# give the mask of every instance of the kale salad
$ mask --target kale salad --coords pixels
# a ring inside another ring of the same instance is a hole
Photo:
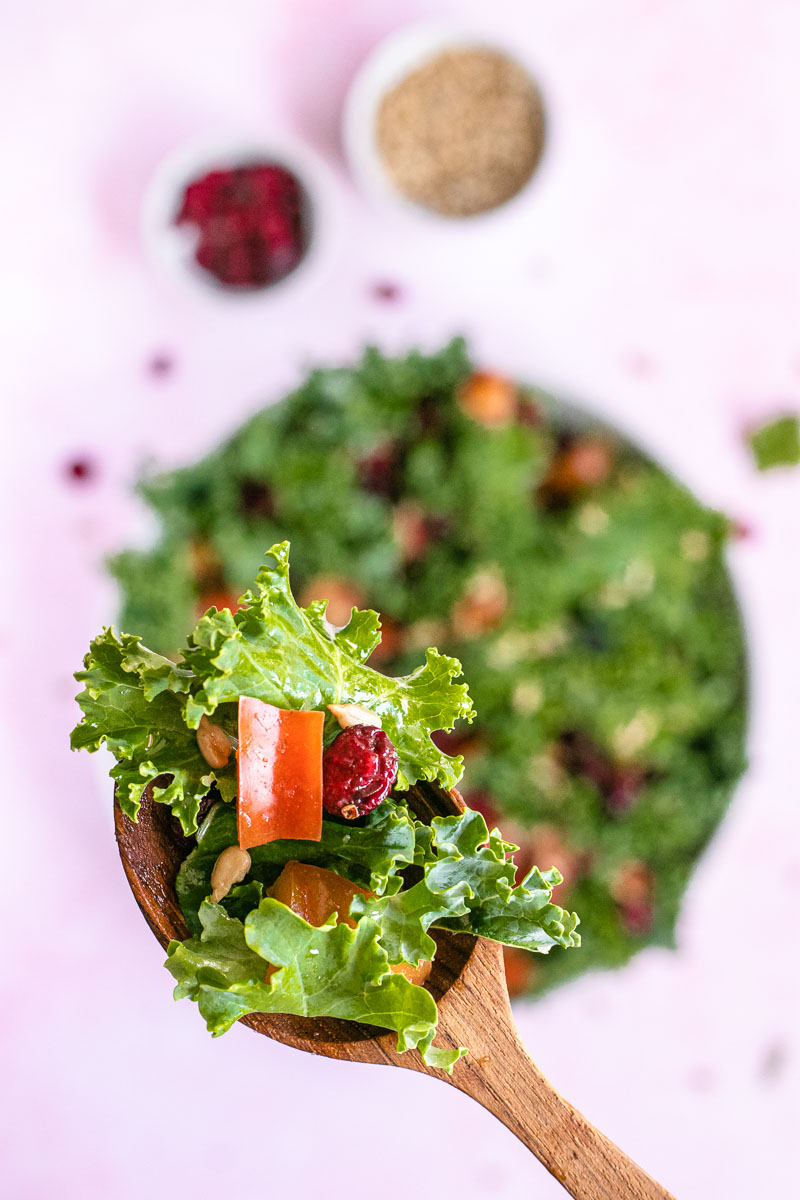
[[[254,1012],[351,1019],[397,1032],[399,1051],[418,1048],[428,1066],[449,1070],[464,1051],[435,1046],[438,1007],[425,983],[437,950],[431,928],[479,935],[535,954],[579,945],[578,918],[550,901],[560,872],[532,867],[520,881],[512,857],[515,848],[475,810],[420,822],[403,797],[417,780],[436,781],[447,790],[459,781],[464,759],[443,753],[431,737],[475,716],[459,662],[429,647],[411,672],[395,678],[368,665],[382,635],[377,613],[353,608],[343,626],[330,623],[324,598],[300,607],[290,590],[288,542],[270,548],[251,588],[240,598],[236,611],[212,607],[201,617],[176,661],[148,649],[137,636],[107,628],[92,642],[78,678],[83,718],[72,733],[73,749],[110,748],[116,760],[111,772],[120,809],[135,822],[146,788],[154,802],[168,806],[194,844],[180,867],[175,888],[191,937],[170,943],[166,965],[176,982],[175,997],[194,1000],[213,1035],[224,1033],[238,1018]]]
[[[602,427],[589,427],[540,390],[476,368],[458,339],[436,354],[388,358],[372,349],[354,366],[313,371],[297,391],[259,413],[201,462],[144,481],[140,492],[159,518],[160,536],[152,548],[122,553],[111,566],[122,590],[121,623],[162,654],[174,654],[209,603],[231,608],[257,571],[265,547],[289,536],[293,543],[293,580],[303,605],[325,597],[334,623],[345,624],[352,605],[382,613],[382,634],[370,664],[395,677],[414,670],[425,647],[434,645],[463,662],[478,715],[471,725],[432,735],[441,748],[466,760],[463,790],[468,803],[522,847],[515,855],[520,880],[534,862],[556,864],[564,878],[555,896],[582,914],[582,952],[532,957],[510,948],[506,964],[512,991],[542,989],[588,968],[620,965],[647,943],[671,945],[678,908],[694,864],[719,821],[744,764],[745,659],[741,626],[723,555],[732,526],[621,437]]]

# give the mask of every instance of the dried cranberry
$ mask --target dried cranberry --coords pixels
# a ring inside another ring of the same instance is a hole
[[[196,225],[200,232],[194,255],[196,262],[224,285],[240,288],[257,288],[275,282],[290,273],[299,263],[308,245],[305,212],[306,201],[298,180],[284,168],[274,163],[259,163],[232,169],[211,171],[186,187],[175,223]]]
[[[74,460],[67,464],[66,469],[66,473],[69,479],[79,483],[86,483],[91,481],[95,475],[96,471],[94,464],[91,460],[84,458],[80,458]]]
[[[401,489],[402,465],[400,447],[395,443],[386,443],[378,448],[358,463],[358,472],[363,488],[372,494],[390,499],[397,499]]]
[[[272,492],[268,485],[257,479],[246,478],[240,483],[239,494],[241,508],[246,515],[251,517],[272,518],[274,514],[274,500]]]
[[[602,797],[609,815],[614,816],[627,812],[635,803],[652,774],[646,767],[635,764],[614,762],[598,744],[587,735],[579,731],[567,731],[560,736],[561,762],[570,774],[586,779],[595,785]]]
[[[607,788],[604,794],[608,810],[612,815],[628,811],[635,802],[647,780],[648,772],[646,768],[630,763],[621,763],[615,765]]]
[[[442,431],[446,416],[445,406],[440,398],[433,396],[424,396],[418,401],[417,414],[417,420],[421,434],[425,436],[438,436]]]
[[[328,812],[351,820],[370,812],[388,796],[397,774],[398,762],[397,752],[385,732],[373,726],[355,725],[343,730],[325,751],[323,757],[323,805]]]
[[[653,909],[651,904],[637,903],[639,904],[624,904],[619,907],[621,921],[627,932],[633,936],[645,936],[651,932],[653,924]]]

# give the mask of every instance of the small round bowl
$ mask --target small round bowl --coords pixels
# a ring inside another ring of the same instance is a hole
[[[141,219],[141,233],[146,253],[156,267],[186,290],[217,304],[264,305],[307,286],[321,273],[334,245],[338,206],[337,188],[332,174],[318,156],[302,143],[234,136],[198,139],[177,147],[165,157],[156,171],[145,195]],[[308,240],[305,250],[297,266],[282,278],[262,286],[239,288],[225,285],[194,260],[197,232],[193,227],[175,225],[186,185],[213,169],[238,167],[258,162],[275,163],[295,176],[305,197]]]
[[[398,189],[384,165],[377,142],[377,113],[383,96],[415,70],[446,50],[459,49],[489,49],[504,54],[524,70],[541,97],[541,90],[534,74],[508,47],[458,26],[440,22],[419,22],[391,34],[377,45],[362,64],[350,85],[343,108],[342,135],[345,152],[351,172],[359,188],[376,204],[445,229],[473,228],[515,208],[529,193],[541,171],[547,152],[547,116],[545,112],[545,136],[542,150],[529,178],[515,194],[491,209],[469,215],[446,214],[427,208],[408,197]]]

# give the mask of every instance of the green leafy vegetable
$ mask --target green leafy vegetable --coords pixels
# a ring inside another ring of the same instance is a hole
[[[580,945],[577,916],[549,902],[553,888],[562,881],[558,870],[543,874],[534,868],[520,885],[514,887],[515,867],[510,855],[516,848],[495,831],[490,834],[482,814],[469,810],[460,816],[433,819],[429,836],[420,836],[424,866],[424,879],[405,890],[378,898],[355,896],[351,911],[355,917],[371,916],[381,926],[381,939],[391,962],[417,962],[434,957],[435,944],[427,932],[431,925],[481,935],[503,943],[546,954],[553,946],[572,947]]]
[[[750,434],[749,441],[758,468],[761,472],[775,467],[797,465],[800,461],[800,418],[796,415],[785,415],[766,424]]]
[[[746,671],[742,625],[724,560],[730,521],[709,509],[630,442],[605,429],[611,468],[607,478],[556,504],[543,502],[541,486],[562,450],[595,426],[584,414],[524,382],[518,383],[519,420],[491,430],[467,418],[459,405],[460,388],[475,367],[460,338],[432,353],[387,357],[373,349],[352,365],[311,371],[296,391],[265,407],[207,456],[145,481],[140,490],[160,530],[153,546],[121,555],[112,566],[122,593],[122,627],[141,632],[148,645],[169,654],[179,649],[211,592],[236,597],[251,584],[267,547],[287,536],[292,540],[292,584],[298,597],[333,575],[386,617],[380,664],[392,676],[412,672],[430,643],[461,660],[479,718],[463,735],[468,751],[467,800],[479,798],[516,825],[526,861],[563,866],[571,905],[581,913],[582,950],[539,956],[533,986],[543,989],[587,969],[619,966],[646,944],[673,945],[675,922],[691,871],[723,814],[744,762]],[[466,630],[453,617],[477,580],[488,576],[505,584],[508,606],[487,631]],[[639,785],[621,808],[564,743],[576,732],[591,740],[598,764],[639,777]],[[629,922],[615,894],[618,874],[634,859],[653,875],[650,920]],[[409,513],[425,534],[408,555],[401,533]],[[215,562],[214,579],[197,558]]]
[[[187,833],[196,831],[199,805],[214,784],[225,801],[236,794],[235,760],[219,771],[211,770],[199,752],[194,731],[204,713],[211,713],[228,733],[236,733],[236,705],[240,696],[254,697],[285,708],[324,709],[328,703],[359,703],[380,714],[386,731],[398,751],[399,769],[395,787],[401,791],[420,779],[437,780],[446,788],[459,780],[464,760],[447,756],[432,743],[430,733],[475,716],[465,684],[452,682],[462,671],[457,660],[428,649],[425,665],[400,679],[389,678],[363,664],[380,638],[380,625],[375,612],[354,610],[347,627],[336,631],[325,620],[325,603],[299,608],[289,587],[289,545],[285,542],[272,547],[238,614],[212,609],[198,622],[179,665],[145,648],[137,637],[106,630],[93,642],[77,679],[86,685],[77,698],[85,716],[72,734],[72,748],[93,751],[105,742],[118,760],[111,774],[120,786],[121,806],[135,820],[144,787],[165,775],[172,779],[152,788],[155,800],[171,805]],[[328,730],[339,729],[329,716]]]
[[[216,782],[223,799],[231,799],[235,793],[235,775],[212,770],[200,754],[194,732],[186,725],[181,701],[174,694],[159,689],[161,682],[180,676],[172,662],[143,648],[139,638],[123,633],[118,637],[110,628],[93,641],[77,679],[86,685],[77,698],[85,716],[70,736],[72,748],[96,751],[104,742],[118,759],[110,774],[117,784],[120,808],[135,821],[145,786],[162,776],[172,776],[161,786],[153,786],[154,800],[170,805],[187,833],[195,830],[199,804]]]
[[[515,867],[510,855],[516,847],[504,841],[496,831],[490,834],[482,814],[468,810],[461,817],[435,818],[429,827],[411,818],[406,809],[388,803],[374,812],[363,827],[345,827],[325,820],[321,843],[278,841],[253,849],[248,881],[270,886],[286,863],[293,859],[322,866],[352,880],[376,894],[355,896],[350,913],[358,920],[369,917],[380,927],[379,937],[391,963],[417,963],[435,957],[435,943],[427,931],[434,926],[478,935],[540,953],[547,953],[555,944],[567,948],[580,945],[576,916],[549,902],[553,888],[562,881],[557,869],[542,873],[535,867],[521,884],[515,887]],[[220,852],[237,841],[235,818],[229,809],[219,805],[207,818],[198,835],[198,844],[181,866],[177,882],[178,898],[190,929],[199,933],[199,910],[211,891],[211,871]],[[397,873],[412,863],[423,867],[423,879],[407,887]],[[244,897],[241,891],[223,901],[224,907],[241,912]]]
[[[203,713],[210,714],[220,705],[246,695],[288,709],[323,709],[330,703],[358,703],[381,715],[384,729],[398,751],[399,767],[395,788],[403,790],[419,779],[437,780],[445,787],[452,787],[460,777],[463,761],[447,757],[431,742],[430,733],[439,728],[451,729],[457,719],[472,720],[474,713],[465,684],[451,682],[462,673],[459,661],[427,649],[426,664],[399,680],[387,677],[363,664],[379,640],[379,626],[374,614],[354,612],[346,628],[335,632],[325,621],[326,602],[314,603],[304,610],[296,604],[289,585],[289,544],[284,542],[271,548],[252,588],[243,598],[244,607],[236,613],[212,610],[202,619],[189,640],[185,661],[201,685],[187,701],[187,722],[196,727]],[[184,681],[173,674],[166,686],[181,688]]]
[[[326,867],[381,896],[386,890],[391,877],[399,885],[396,871],[415,862],[415,824],[406,807],[387,800],[367,817],[361,825],[343,825],[326,819],[323,823],[321,842],[280,840],[250,849],[251,867],[248,878],[269,886],[287,862],[294,860]],[[211,874],[217,858],[224,849],[238,841],[235,812],[229,806],[220,804],[212,809],[198,832],[196,846],[184,861],[178,874],[176,886],[179,901],[186,920],[193,932],[199,932],[198,913],[203,900],[211,893]],[[238,909],[242,900],[235,898]]]
[[[168,969],[177,981],[175,996],[195,999],[210,1031],[216,1036],[226,1031],[240,1017],[252,1012],[283,1013],[311,1017],[327,1016],[363,1022],[398,1032],[398,1051],[419,1048],[427,1065],[450,1071],[463,1051],[432,1047],[438,1016],[435,999],[423,988],[390,971],[387,956],[378,941],[379,925],[365,917],[354,931],[342,923],[315,928],[274,899],[265,898],[243,923],[227,915],[222,907],[204,901],[199,911],[202,935],[169,945]],[[265,982],[268,963],[283,968]]]
[[[390,968],[435,957],[436,946],[428,931],[434,923],[458,932],[479,933],[542,952],[578,944],[577,919],[548,901],[560,875],[535,871],[517,888],[511,847],[475,812],[422,824],[398,800],[388,800],[356,824],[325,818],[319,842],[282,840],[251,848],[249,873],[218,905],[210,901],[212,871],[221,852],[239,841],[233,806],[219,803],[210,810],[178,874],[175,890],[193,937],[171,945],[167,965],[177,982],[175,995],[196,1000],[210,1030],[218,1035],[247,1012],[274,1012],[362,1021],[397,1032],[399,1050],[419,1048],[427,1064],[449,1070],[463,1050],[433,1047],[438,1013],[432,995]],[[452,682],[460,673],[460,663],[428,649],[425,666],[394,680],[364,665],[381,634],[376,613],[353,611],[348,626],[338,630],[326,623],[324,602],[299,608],[289,588],[288,543],[274,545],[237,615],[211,608],[190,637],[183,660],[178,664],[145,648],[137,637],[106,630],[93,642],[80,673],[82,720],[72,734],[73,748],[95,750],[105,742],[118,759],[113,771],[123,811],[135,821],[145,787],[151,783],[155,800],[170,804],[187,832],[195,830],[200,803],[214,785],[224,801],[236,790],[235,757],[220,771],[211,771],[199,751],[195,730],[206,712],[230,735],[235,733],[239,697],[252,696],[291,710],[320,709],[333,702],[361,704],[378,713],[401,761],[396,786],[403,790],[422,777],[455,784],[460,761],[446,757],[431,741],[432,732],[474,715],[465,684]],[[264,892],[291,860],[325,867],[364,888],[351,903],[355,928],[332,920],[318,929]],[[422,874],[418,881],[406,883],[409,870]],[[330,715],[328,734],[339,731]]]

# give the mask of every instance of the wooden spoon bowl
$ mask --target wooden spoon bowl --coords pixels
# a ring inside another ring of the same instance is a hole
[[[672,1200],[668,1193],[588,1122],[552,1088],[527,1054],[514,1024],[506,986],[500,945],[467,935],[436,931],[437,952],[428,984],[439,1006],[438,1045],[469,1046],[469,1054],[457,1062],[451,1075],[426,1066],[417,1052],[397,1053],[395,1035],[362,1024],[331,1018],[314,1019],[277,1014],[252,1014],[240,1021],[259,1033],[296,1048],[329,1057],[413,1069],[447,1082],[473,1097],[518,1136],[576,1200]],[[190,936],[174,891],[176,875],[192,844],[178,832],[167,806],[154,803],[147,789],[136,825],[123,815],[115,799],[114,814],[117,843],[128,882],[145,919],[162,947]],[[465,807],[457,791],[448,792],[434,784],[420,783],[405,794],[411,809],[421,819],[460,813]]]

